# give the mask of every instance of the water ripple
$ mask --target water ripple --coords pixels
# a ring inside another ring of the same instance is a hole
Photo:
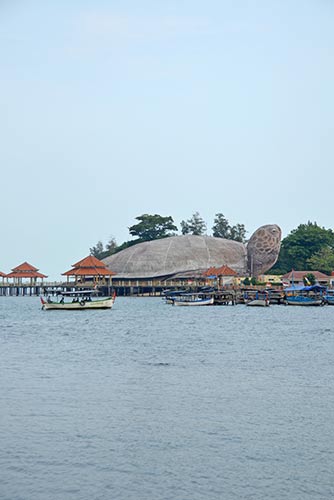
[[[142,299],[118,298],[112,311],[83,311],[79,314],[61,314],[41,311],[37,298],[0,298],[0,423],[0,498],[6,500],[110,500],[186,500],[257,499],[327,500],[334,497],[334,429],[332,423],[334,408],[333,328],[334,308],[328,307],[309,310],[279,306],[264,310],[243,307],[174,308],[152,298]]]

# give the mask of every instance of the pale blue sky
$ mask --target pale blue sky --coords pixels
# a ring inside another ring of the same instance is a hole
[[[300,224],[312,220],[327,228],[333,227],[331,204],[333,177],[334,2],[327,0],[207,0],[123,1],[83,0],[0,1],[0,90],[1,234],[0,269],[4,272],[26,260],[54,279],[89,252],[89,247],[114,235],[119,244],[131,238],[127,228],[135,223],[135,217],[144,213],[171,215],[177,225],[197,211],[207,222],[210,234],[215,214],[222,211],[232,224],[244,223],[249,235],[262,224],[278,223],[283,231],[283,237]]]

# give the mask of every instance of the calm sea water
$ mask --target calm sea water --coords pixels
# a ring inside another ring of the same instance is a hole
[[[248,308],[242,305],[225,307],[179,308],[164,304],[160,298],[118,298],[112,311],[49,312],[41,311],[38,298],[0,297],[0,500],[154,500],[289,499],[298,500],[333,499],[334,490],[334,307],[308,308],[273,306],[266,308]]]

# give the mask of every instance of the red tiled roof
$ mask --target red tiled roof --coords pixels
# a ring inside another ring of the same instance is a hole
[[[0,271],[0,277],[5,277],[8,276],[4,273]]]
[[[282,279],[290,280],[294,279],[300,281],[308,274],[313,274],[316,279],[322,281],[329,280],[329,276],[325,274],[318,271],[297,271],[293,270],[288,273],[282,276]]]
[[[11,278],[15,277],[20,278],[47,278],[47,276],[43,274],[36,271],[22,271],[18,272],[12,272],[7,275],[5,275],[7,278]]]
[[[236,276],[237,274],[238,273],[226,265],[219,268],[214,267],[210,267],[210,268],[202,274],[205,276],[210,276],[214,275],[219,276]]]
[[[109,270],[104,263],[95,257],[91,255],[72,265],[73,269],[61,274],[67,276],[111,276],[115,274],[115,273]]]
[[[99,268],[79,268],[75,269],[75,268],[63,273],[62,274],[62,275],[67,276],[111,276],[115,274],[115,273],[107,269]]]
[[[12,269],[12,272],[5,276],[8,278],[40,278],[47,278],[47,276],[37,271],[39,270],[27,262],[25,262]]]
[[[72,265],[72,267],[76,268],[81,267],[100,267],[104,268],[106,267],[104,263],[100,260],[95,257],[96,256],[89,255],[87,257]]]
[[[25,262],[12,269],[13,272],[28,271],[37,271],[39,270],[27,262]]]

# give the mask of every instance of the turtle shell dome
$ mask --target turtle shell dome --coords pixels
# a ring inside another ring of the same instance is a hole
[[[211,267],[220,267],[225,265],[242,274],[246,271],[247,263],[246,246],[239,242],[210,236],[183,235],[185,236],[174,236],[136,244],[104,259],[104,264],[119,277],[128,278],[149,278],[171,276],[184,272],[205,270]]]

